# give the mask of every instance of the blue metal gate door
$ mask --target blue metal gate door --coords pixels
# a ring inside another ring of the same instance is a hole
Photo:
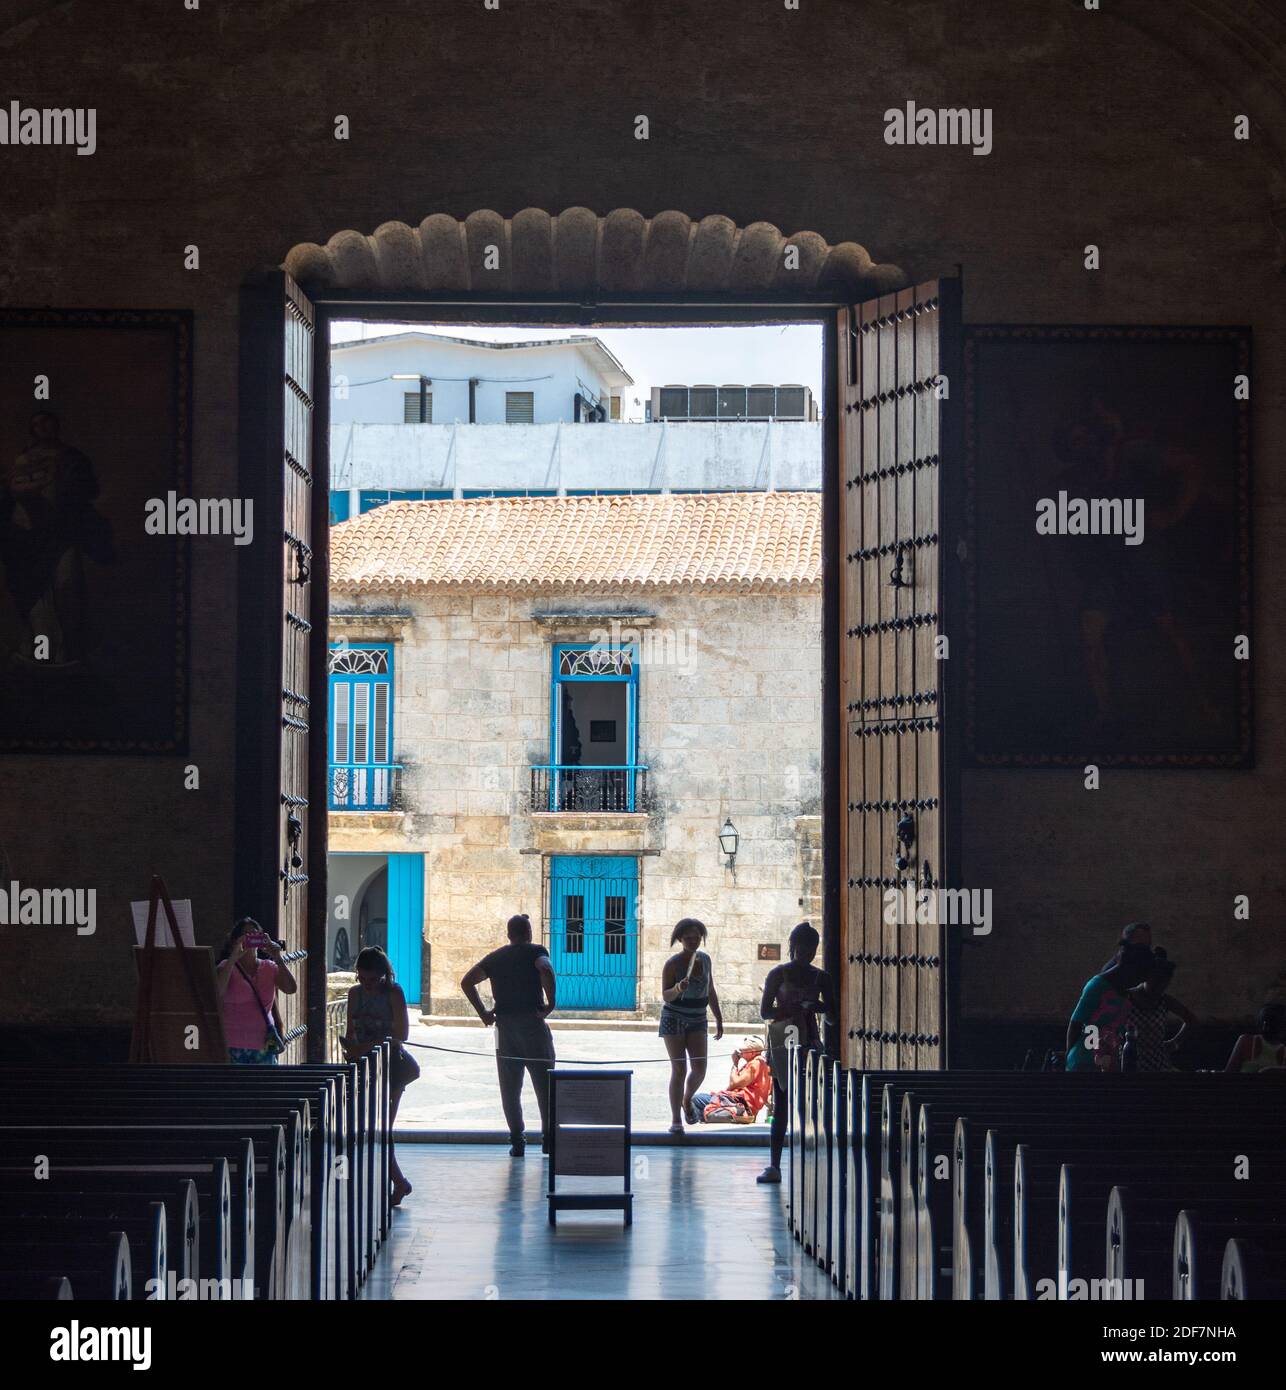
[[[637,861],[628,857],[578,856],[551,856],[549,954],[558,979],[557,996],[559,1010],[634,1010],[637,1006]]]

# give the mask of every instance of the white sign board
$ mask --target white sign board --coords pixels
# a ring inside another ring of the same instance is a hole
[[[187,947],[195,946],[192,908],[190,900],[173,900],[172,905],[176,922],[182,942]],[[146,944],[149,901],[131,902],[131,912],[137,945],[142,946]],[[177,944],[173,940],[163,904],[158,902],[156,915],[155,942],[156,947],[172,947]]]

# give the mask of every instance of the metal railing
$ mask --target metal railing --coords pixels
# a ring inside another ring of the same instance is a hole
[[[634,812],[646,802],[648,769],[646,765],[629,764],[625,765],[537,765],[531,767],[530,803],[532,811],[569,812]]]
[[[401,778],[402,765],[393,763],[357,763],[331,762],[329,766],[328,791],[328,808],[337,811],[403,810]]]
[[[347,999],[338,999],[327,1003],[325,1013],[326,1035],[326,1052],[327,1062],[331,1064],[340,1064],[345,1060],[340,1045],[340,1038],[345,1034],[347,1023]]]

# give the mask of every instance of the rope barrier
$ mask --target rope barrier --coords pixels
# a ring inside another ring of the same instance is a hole
[[[411,1042],[407,1041],[404,1046],[459,1055],[490,1057],[502,1057],[506,1060],[535,1061],[548,1062],[553,1060],[575,1066],[610,1066],[669,1063],[673,1060],[669,1056],[663,1057],[612,1059],[585,1059],[537,1057],[526,1057],[496,1052],[450,1048],[438,1045]],[[708,1055],[705,1061],[729,1060],[733,1053]]]

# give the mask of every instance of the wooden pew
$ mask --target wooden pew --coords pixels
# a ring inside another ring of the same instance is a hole
[[[900,1143],[897,1221],[902,1278],[908,1285],[914,1271],[916,1297],[971,1299],[995,1285],[996,1270],[988,1271],[982,1233],[989,1220],[986,1196],[986,1125],[1017,1126],[1020,1134],[1076,1132],[1076,1117],[1121,1112],[1130,1126],[1135,1109],[1174,1103],[1176,1091],[1188,1078],[1134,1077],[1125,1079],[1125,1090],[1105,1077],[1014,1073],[990,1077],[983,1074],[940,1074],[918,1081],[904,1096],[900,1135],[916,1134],[914,1150]],[[1242,1103],[1221,1086],[1222,1078],[1201,1079],[1206,1102],[1225,1108],[1233,1121],[1240,1116]],[[937,1169],[949,1162],[950,1182],[942,1180]]]
[[[131,1258],[131,1288],[139,1297],[166,1301],[168,1292],[169,1257],[166,1207],[163,1202],[149,1202],[144,1211],[126,1217],[97,1215],[88,1210],[61,1219],[45,1216],[16,1217],[6,1212],[0,1215],[0,1246],[8,1250],[23,1248],[43,1251],[51,1258],[57,1258],[57,1252],[73,1250],[83,1242],[92,1246],[118,1234],[124,1235]]]
[[[132,1266],[129,1242],[123,1232],[92,1233],[64,1249],[53,1248],[46,1242],[0,1242],[0,1269],[7,1280],[17,1279],[32,1290],[46,1289],[50,1280],[67,1280],[78,1298],[97,1301],[129,1301],[133,1296]],[[42,1291],[38,1297],[49,1296]]]
[[[61,1193],[70,1193],[78,1170],[98,1195],[119,1184],[127,1197],[164,1182],[153,1194],[172,1202],[174,1180],[186,1173],[206,1186],[211,1200],[195,1202],[199,1217],[181,1222],[194,1277],[214,1285],[227,1276],[267,1281],[258,1292],[275,1297],[353,1296],[389,1230],[391,1215],[389,1172],[389,1044],[384,1044],[358,1063],[333,1066],[246,1068],[146,1066],[59,1071],[0,1068],[0,1084],[12,1099],[0,1130],[0,1203],[8,1186],[34,1184],[33,1156],[38,1152],[51,1157]],[[203,1268],[199,1251],[207,1229],[210,1259]],[[213,1171],[222,1163],[223,1200]],[[241,1161],[229,1143],[242,1143]]]
[[[801,1140],[803,1176],[801,1232],[801,1244],[806,1254],[816,1256],[816,1229],[818,1213],[817,1132],[820,1053],[818,1049],[808,1047],[804,1052]]]
[[[787,1088],[790,1113],[787,1138],[789,1158],[788,1189],[788,1218],[792,1235],[802,1243],[803,1199],[803,1168],[802,1121],[806,1050],[792,1043],[788,1053],[791,1062],[788,1069],[789,1083]]]
[[[131,1096],[141,1091],[167,1094],[181,1103],[220,1105],[225,1114],[243,1097],[257,1105],[274,1102],[284,1122],[289,1123],[284,1106],[302,1110],[303,1144],[300,1153],[301,1195],[310,1194],[311,1206],[299,1209],[300,1222],[291,1232],[296,1268],[310,1270],[310,1294],[320,1298],[351,1296],[350,1275],[349,1205],[338,1176],[340,1156],[352,1165],[352,1104],[356,1091],[356,1067],[346,1065],[252,1068],[138,1066],[125,1069],[83,1068],[57,1072],[61,1084],[69,1090],[79,1085],[91,1087],[96,1097],[106,1087],[115,1094]],[[49,1071],[6,1069],[5,1078],[25,1077],[34,1086],[45,1087]]]
[[[189,1179],[181,1180],[168,1200],[155,1200],[155,1188],[121,1192],[105,1190],[54,1191],[0,1190],[0,1228],[24,1238],[62,1239],[80,1225],[89,1230],[107,1223],[110,1229],[121,1229],[130,1240],[134,1261],[135,1286],[144,1288],[144,1298],[163,1299],[178,1298],[180,1287],[194,1287],[200,1272],[200,1216],[195,1184]],[[139,1260],[165,1266],[162,1281],[168,1276],[172,1287],[147,1289],[147,1280],[157,1276],[141,1272]]]
[[[277,1263],[276,1245],[284,1236],[284,1137],[277,1127],[275,1152],[264,1141],[257,1145],[249,1138],[215,1134],[194,1138],[190,1135],[172,1135],[166,1130],[149,1131],[146,1136],[119,1137],[105,1132],[91,1139],[82,1132],[73,1138],[52,1130],[41,1132],[39,1151],[49,1158],[50,1169],[109,1168],[138,1173],[151,1172],[168,1185],[178,1174],[223,1158],[228,1162],[234,1188],[233,1253],[234,1285],[256,1289],[258,1297],[270,1297],[269,1279]],[[23,1171],[36,1183],[32,1164],[33,1144],[29,1136],[15,1140],[13,1133],[0,1129],[0,1169]]]
[[[200,1285],[195,1296],[205,1299],[230,1299],[232,1295],[232,1203],[229,1166],[225,1159],[219,1159],[206,1171],[172,1181],[172,1196],[166,1199],[170,1234],[182,1229],[190,1253],[185,1257]],[[116,1210],[127,1197],[136,1201],[161,1194],[166,1184],[158,1173],[128,1173],[82,1169],[71,1170],[61,1166],[37,1184],[28,1171],[0,1171],[0,1210],[17,1201],[27,1208],[73,1211],[83,1202],[95,1201],[108,1211]]]
[[[27,1273],[12,1273],[0,1271],[0,1301],[71,1301],[74,1296],[71,1281],[64,1276],[40,1276],[34,1277]]]
[[[1221,1298],[1226,1301],[1267,1300],[1280,1301],[1286,1298],[1286,1242],[1279,1231],[1271,1230],[1228,1239],[1223,1258],[1220,1282]]]
[[[1286,1203],[1253,1198],[1241,1200],[1188,1205],[1176,1216],[1169,1293],[1176,1303],[1218,1299],[1223,1280],[1223,1258],[1231,1240],[1246,1240],[1264,1254],[1275,1252],[1276,1268],[1283,1269],[1280,1260],[1286,1252]]]
[[[131,1095],[113,1094],[96,1100],[78,1092],[59,1092],[59,1103],[75,1114],[79,1124],[58,1126],[58,1133],[69,1134],[108,1127],[115,1134],[128,1134],[136,1129],[162,1125],[172,1134],[231,1129],[270,1142],[273,1128],[284,1125],[286,1137],[283,1206],[278,1222],[282,1235],[274,1247],[275,1260],[268,1298],[306,1298],[309,1261],[310,1175],[309,1109],[305,1101],[287,1109],[271,1099],[250,1097],[236,1107],[246,1120],[227,1121],[229,1107],[216,1098],[186,1100],[141,1092]],[[48,1107],[17,1098],[6,1107],[5,1125],[10,1130],[23,1125],[39,1128],[34,1122],[48,1113]]]
[[[1286,1183],[1256,1183],[1252,1191],[1246,1191],[1247,1183],[1231,1179],[1194,1188],[1189,1182],[1163,1177],[1134,1187],[1114,1186],[1108,1198],[1105,1235],[1106,1277],[1111,1288],[1129,1288],[1132,1298],[1183,1301],[1217,1298],[1222,1256],[1229,1236],[1286,1222]]]
[[[1184,1185],[1195,1195],[1215,1188],[1229,1173],[1229,1144],[1212,1136],[1210,1148],[1201,1149],[1193,1136],[1177,1129],[1169,1132],[1131,1135],[1105,1156],[1101,1149],[1075,1154],[1067,1148],[1061,1151],[1072,1160],[1059,1164],[1052,1194],[1049,1190],[1047,1152],[1018,1147],[1027,1174],[1015,1177],[1015,1298],[1032,1297],[1033,1281],[1056,1277],[1060,1291],[1068,1281],[1105,1277],[1104,1221],[1110,1191],[1118,1182],[1143,1186],[1154,1179]],[[1025,1190],[1019,1195],[1019,1182],[1025,1182]],[[1052,1213],[1048,1198],[1055,1197]]]
[[[854,1296],[861,1296],[863,1282],[881,1296],[914,1296],[924,1273],[932,1296],[971,1296],[988,1291],[988,1242],[961,1239],[957,1265],[957,1233],[962,1226],[979,1239],[987,1225],[988,1133],[973,1117],[999,1117],[1009,1128],[990,1136],[992,1181],[997,1167],[997,1144],[1013,1153],[1022,1134],[1076,1136],[1101,1110],[1118,1117],[1139,1106],[1153,1116],[1197,1093],[1203,1110],[1214,1109],[1233,1128],[1245,1119],[1247,1098],[1264,1099],[1263,1078],[1020,1073],[865,1073],[853,1086],[858,1098],[849,1131],[844,1198],[844,1249],[851,1252],[852,1273],[846,1277]],[[879,1164],[872,1162],[871,1111],[879,1104]],[[1012,1196],[990,1218],[993,1235],[1012,1211]],[[950,1183],[931,1177],[942,1155],[951,1160]],[[816,1222],[834,1228],[834,1210],[816,1215]],[[864,1219],[863,1205],[878,1207],[876,1218]],[[870,1188],[878,1183],[879,1202],[870,1201]],[[995,1297],[999,1270],[989,1275]],[[929,1105],[921,1130],[919,1107]]]

